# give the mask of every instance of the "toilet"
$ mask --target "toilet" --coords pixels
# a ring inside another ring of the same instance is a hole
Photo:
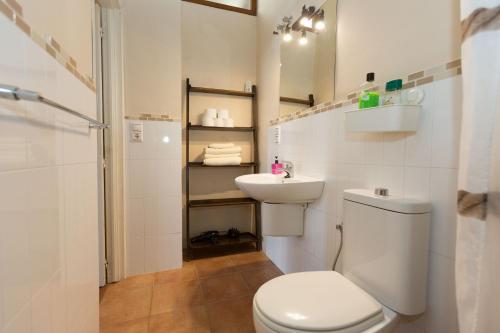
[[[372,333],[391,332],[397,324],[399,315],[416,315],[425,312],[430,215],[431,205],[426,202],[394,196],[381,196],[367,190],[345,190],[343,203],[344,211],[344,245],[342,251],[343,269],[341,274],[334,271],[303,272],[284,275],[269,281],[260,287],[253,300],[254,325],[257,333],[300,333],[304,332],[341,333]]]

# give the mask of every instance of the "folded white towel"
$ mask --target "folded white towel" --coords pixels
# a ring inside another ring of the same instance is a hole
[[[234,143],[212,143],[207,146],[210,148],[219,148],[217,149],[224,148],[230,148],[235,146]]]
[[[236,147],[226,148],[205,148],[205,153],[208,154],[214,154],[218,155],[225,154],[230,154],[239,153],[242,151],[241,147],[235,146]]]
[[[214,166],[233,165],[240,165],[243,158],[239,157],[227,157],[225,158],[214,158],[206,159],[204,160],[204,164],[210,166]]]
[[[239,153],[236,153],[232,154],[219,154],[221,155],[213,154],[206,154],[204,155],[204,159],[217,158],[235,157],[241,157],[241,154]]]

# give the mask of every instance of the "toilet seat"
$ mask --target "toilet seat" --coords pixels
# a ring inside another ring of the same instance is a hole
[[[337,272],[324,271],[322,272],[306,272],[290,274],[273,279],[262,286],[257,292],[254,298],[254,313],[260,322],[272,331],[279,332],[335,332],[350,333],[361,332],[383,321],[384,317],[383,306],[363,290]]]

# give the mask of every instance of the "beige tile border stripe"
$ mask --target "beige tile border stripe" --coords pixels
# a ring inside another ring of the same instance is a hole
[[[78,68],[77,63],[73,57],[69,56],[62,47],[55,39],[49,36],[45,40],[42,36],[32,29],[28,22],[23,19],[23,7],[15,0],[0,0],[0,12],[11,21],[34,41],[38,45],[57,61],[92,91],[95,92],[96,88],[95,81],[89,76],[82,74],[81,70]]]
[[[128,120],[137,120],[156,121],[179,122],[180,122],[180,119],[176,119],[167,114],[138,114],[140,115],[130,116],[125,116],[124,118]]]
[[[434,67],[427,70],[423,70],[409,74],[403,81],[403,90],[409,89],[426,84],[452,77],[462,74],[460,58],[438,66]],[[358,103],[358,98],[360,91],[349,92],[343,100],[333,101],[320,104],[313,107],[291,113],[270,121],[271,126],[297,119],[328,111],[350,105]],[[378,91],[380,87],[376,87],[374,90]]]

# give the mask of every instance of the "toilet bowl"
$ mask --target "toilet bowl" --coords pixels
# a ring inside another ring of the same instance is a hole
[[[399,314],[416,315],[425,312],[430,212],[431,207],[429,203],[397,196],[379,195],[367,190],[345,190],[344,195],[343,222],[344,220],[343,275],[333,271],[303,272],[284,275],[267,282],[256,292],[253,303],[254,323],[257,333],[304,333],[308,332],[337,333],[386,333],[393,331],[398,322]]]
[[[272,280],[262,286],[255,295],[253,303],[253,309],[254,325],[257,333],[304,333],[308,332],[341,333],[383,333],[390,332],[397,324],[398,316],[395,312],[384,306],[360,288],[337,272],[331,271],[323,272],[305,272],[285,275]]]

